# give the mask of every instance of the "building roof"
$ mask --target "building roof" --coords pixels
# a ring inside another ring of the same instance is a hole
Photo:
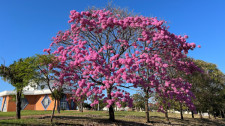
[[[46,82],[43,82],[38,84],[32,81],[31,80],[27,86],[23,88],[23,94],[26,95],[38,95],[47,94],[51,94],[51,91],[50,91],[48,86]],[[65,90],[64,91],[63,93],[68,94],[72,94],[73,87],[72,86],[64,85],[61,87]],[[1,97],[9,95],[16,95],[16,91],[2,91],[4,92],[0,92],[0,97]],[[50,87],[53,91],[54,80],[50,80]]]
[[[39,90],[27,91],[23,91],[23,94],[26,95],[38,95],[47,94],[51,94],[51,91],[48,89],[42,89],[44,90]],[[4,92],[0,92],[0,97],[6,96],[9,95],[16,95],[16,91],[2,91]],[[63,92],[66,94],[72,94],[72,91],[71,90],[67,90]]]
[[[27,91],[23,91],[23,94],[26,95],[36,95],[47,94],[51,94],[51,91],[48,89],[44,89],[46,90],[41,90]],[[0,92],[0,97],[10,95],[15,95],[16,93],[16,91],[2,91],[4,92]]]

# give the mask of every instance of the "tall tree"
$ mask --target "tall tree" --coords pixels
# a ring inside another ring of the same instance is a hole
[[[0,69],[0,75],[3,79],[3,80],[8,82],[13,86],[16,88],[16,118],[19,119],[21,118],[21,97],[23,92],[23,88],[28,85],[31,81],[39,81],[35,78],[39,75],[38,74],[36,71],[36,68],[34,64],[34,59],[33,57],[29,57],[24,59],[19,59],[18,61],[14,61],[14,63],[8,66],[6,66],[3,64],[1,64]]]
[[[180,90],[182,86],[188,91],[190,86],[184,87],[189,83],[181,84],[182,79],[178,78],[170,78],[169,76],[165,76],[167,66],[176,67],[176,70],[180,70],[188,73],[191,71],[183,64],[192,64],[192,63],[180,61],[181,58],[184,58],[190,49],[194,49],[196,45],[193,43],[186,43],[187,36],[179,36],[169,32],[164,21],[142,16],[130,16],[120,12],[115,9],[111,10],[104,9],[102,10],[96,10],[92,9],[80,13],[74,10],[71,13],[69,23],[71,23],[71,28],[64,32],[60,31],[55,38],[53,36],[53,41],[49,49],[45,49],[46,52],[53,54],[57,57],[60,62],[60,82],[74,83],[75,87],[74,94],[77,100],[82,100],[83,96],[88,97],[95,94],[95,99],[91,105],[94,105],[99,103],[98,99],[104,99],[109,109],[109,119],[114,122],[115,120],[113,105],[121,106],[121,102],[127,102],[130,107],[132,106],[132,100],[129,93],[123,90],[125,88],[134,88],[141,87],[146,93],[146,104],[153,87],[157,93],[161,93],[161,96],[165,96],[166,93],[162,89],[168,86],[163,83],[159,83],[159,80],[163,80],[168,81],[169,84],[174,83],[170,93],[181,93],[185,92]],[[188,97],[179,97],[178,99],[182,98],[187,101],[186,103],[191,105],[190,98]],[[149,118],[149,113],[147,108],[146,113],[146,117]],[[102,93],[106,91],[106,95]],[[148,118],[146,122],[150,122]],[[73,80],[78,79],[78,82]]]

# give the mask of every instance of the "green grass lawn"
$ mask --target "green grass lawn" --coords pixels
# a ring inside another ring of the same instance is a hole
[[[42,121],[44,120],[40,121],[39,119],[31,118],[29,119],[22,119],[18,120],[14,119],[4,120],[0,120],[0,125],[2,126],[3,125],[8,126],[15,125],[19,125],[23,126],[28,125],[51,125],[50,121]]]
[[[106,111],[84,111],[83,113],[78,111],[63,111],[59,114],[56,113],[53,124],[50,123],[50,117],[51,111],[22,111],[22,119],[18,120],[10,118],[11,119],[2,119],[0,118],[0,125],[54,125],[91,125],[95,126],[96,125],[100,126],[107,125],[113,125],[111,126],[119,125],[124,126],[131,125],[135,126],[142,125],[170,125],[165,119],[163,113],[155,112],[150,112],[150,120],[154,123],[146,124],[145,121],[145,113],[143,112],[137,112],[119,111],[115,112],[115,114],[116,122],[112,122],[108,121],[108,112]],[[184,120],[180,120],[180,114],[169,113],[170,120],[171,124],[176,125],[216,125],[214,126],[221,125],[225,125],[225,120],[223,119],[208,119],[208,117],[204,117],[204,119],[200,119],[198,115],[194,115],[197,117],[194,119],[191,118],[191,115],[185,114],[184,115]],[[15,117],[15,112],[0,112],[0,117],[11,117]],[[38,116],[33,116],[36,115]]]
[[[21,116],[37,115],[51,114],[53,112],[50,110],[46,111],[42,111],[28,110],[22,110],[21,112]],[[0,112],[0,117],[15,117],[16,116],[16,112]],[[61,113],[71,113],[68,111],[61,111]]]
[[[22,116],[35,115],[49,114],[52,112],[50,111],[34,111],[28,110],[25,110],[21,111],[21,114]],[[0,117],[14,117],[16,114],[16,112],[0,112]]]

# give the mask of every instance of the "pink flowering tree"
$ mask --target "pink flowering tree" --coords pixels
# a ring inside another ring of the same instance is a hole
[[[192,91],[191,90],[192,85],[187,78],[186,75],[193,76],[194,72],[200,72],[201,70],[188,58],[184,55],[185,57],[180,59],[178,62],[180,64],[176,65],[168,66],[166,70],[167,72],[167,74],[163,77],[166,77],[166,79],[162,79],[161,78],[160,83],[165,86],[161,86],[157,91],[158,92],[156,97],[158,104],[159,108],[160,109],[158,110],[164,113],[166,118],[168,122],[169,121],[167,109],[168,110],[172,104],[174,106],[177,102],[179,105],[179,107],[181,111],[181,119],[183,119],[182,109],[184,105],[191,110],[195,110],[195,107],[191,100],[195,98],[195,97]]]
[[[167,75],[167,67],[176,67],[177,70],[181,70],[187,73],[190,72],[188,68],[181,66],[185,63],[179,60],[184,57],[187,52],[195,47],[195,44],[186,42],[187,35],[183,37],[172,34],[168,31],[164,21],[160,21],[156,18],[152,18],[141,16],[122,16],[117,13],[113,13],[107,10],[91,10],[80,13],[74,10],[70,13],[70,29],[63,32],[61,31],[54,37],[49,49],[44,50],[56,56],[60,62],[61,65],[59,69],[60,73],[59,81],[63,84],[69,84],[74,87],[74,94],[73,99],[79,101],[92,95],[95,99],[91,105],[98,104],[98,99],[104,99],[109,109],[109,119],[115,121],[113,105],[120,107],[122,102],[127,102],[130,107],[132,106],[132,100],[129,93],[122,89],[127,88],[137,88],[141,87],[147,94],[154,90],[164,96],[163,93],[165,92],[164,87],[171,86],[159,82],[159,80],[165,80],[172,84],[172,78]],[[150,98],[146,95],[146,99]]]

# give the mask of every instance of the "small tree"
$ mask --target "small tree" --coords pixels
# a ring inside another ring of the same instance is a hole
[[[39,81],[36,79],[38,75],[36,71],[36,68],[34,64],[34,59],[33,57],[29,57],[24,59],[19,59],[18,61],[14,61],[14,63],[8,66],[6,66],[2,64],[0,67],[0,75],[3,79],[3,80],[8,82],[13,86],[16,88],[16,118],[19,119],[21,118],[21,97],[23,92],[23,88],[28,85],[31,81],[37,81],[35,82]]]
[[[62,97],[63,93],[63,89],[61,85],[58,85],[58,83],[57,76],[54,76],[58,74],[58,72],[53,69],[53,67],[57,67],[58,63],[57,58],[56,58],[52,55],[36,55],[36,60],[35,64],[37,68],[37,70],[39,74],[39,80],[46,83],[48,87],[51,92],[52,95],[51,95],[54,100],[54,106],[52,112],[51,119],[51,123],[53,120],[56,106],[56,102],[58,106],[57,107],[58,113],[60,113],[60,100]],[[53,81],[54,79],[54,87],[51,82],[52,81]]]
[[[83,112],[84,104],[85,99],[86,101],[86,97],[84,95],[83,97],[79,97],[80,100],[77,101],[78,105],[78,108],[80,112]],[[76,96],[75,95],[75,97],[76,97]]]
[[[57,110],[59,114],[60,112],[60,102],[59,104],[60,101],[63,97],[65,95],[63,91],[63,88],[56,88],[58,89],[54,89],[51,95],[53,100],[56,102],[57,102]],[[56,104],[55,102],[54,104]]]
[[[132,99],[133,97],[133,103],[135,107],[136,110],[137,108],[138,112],[141,108],[141,110],[145,108],[145,100],[144,96],[140,93],[136,93],[138,94],[133,94]]]

